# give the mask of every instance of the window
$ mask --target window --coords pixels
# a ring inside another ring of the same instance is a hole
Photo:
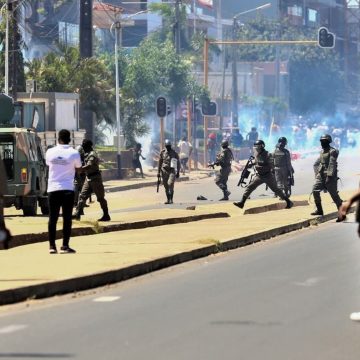
[[[9,180],[13,180],[14,178],[14,139],[12,135],[0,135],[0,154],[4,164],[6,171],[8,179]]]

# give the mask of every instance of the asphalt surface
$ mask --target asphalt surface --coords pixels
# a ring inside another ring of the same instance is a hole
[[[208,359],[295,360],[299,359],[334,360],[358,360],[360,352],[360,324],[349,320],[349,313],[360,310],[360,242],[356,235],[356,228],[354,223],[337,224],[333,223],[302,231],[295,235],[291,235],[179,266],[126,282],[108,289],[104,288],[91,295],[61,297],[20,310],[16,307],[3,309],[0,316],[0,358],[39,358],[43,359],[64,358],[89,359]]]

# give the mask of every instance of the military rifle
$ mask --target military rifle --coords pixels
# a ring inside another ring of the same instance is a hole
[[[250,172],[249,170],[254,164],[253,160],[256,159],[251,155],[248,160],[242,172],[238,183],[237,186],[246,187],[247,185],[245,181],[245,180],[249,178],[250,174]]]

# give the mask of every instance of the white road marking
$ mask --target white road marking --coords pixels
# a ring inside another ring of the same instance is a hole
[[[355,312],[350,314],[350,319],[354,321],[360,321],[360,312]]]
[[[95,302],[112,302],[117,300],[121,298],[118,296],[102,296],[104,297],[100,297],[93,300]]]
[[[28,325],[24,325],[20,324],[18,325],[11,325],[0,328],[0,334],[5,334],[14,333],[14,332],[22,330],[28,327]]]
[[[321,278],[310,278],[308,279],[303,282],[295,282],[295,285],[307,287],[310,287],[315,285],[321,281]]]

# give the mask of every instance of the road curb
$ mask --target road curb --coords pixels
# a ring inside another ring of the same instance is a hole
[[[182,263],[204,257],[221,252],[227,251],[259,242],[284,234],[314,225],[326,222],[337,218],[338,213],[334,212],[323,216],[305,220],[247,236],[226,240],[220,243],[216,243],[196,249],[152,260],[139,264],[132,265],[127,267],[68,279],[50,282],[8,290],[0,291],[0,305],[4,305],[24,301],[30,299],[39,299],[69,293],[82,291],[123,281],[135,277]]]
[[[85,236],[118,231],[133,230],[169,225],[193,222],[204,220],[223,218],[231,217],[227,212],[217,212],[213,213],[199,214],[186,216],[174,217],[159,219],[145,220],[101,226],[98,225],[94,226],[75,228],[72,229],[71,237]],[[41,232],[43,233],[25,234],[15,235],[10,243],[10,248],[48,241],[48,232]],[[62,239],[63,235],[62,230],[57,230],[56,235],[56,239]],[[0,250],[4,250],[1,246],[0,244]]]

